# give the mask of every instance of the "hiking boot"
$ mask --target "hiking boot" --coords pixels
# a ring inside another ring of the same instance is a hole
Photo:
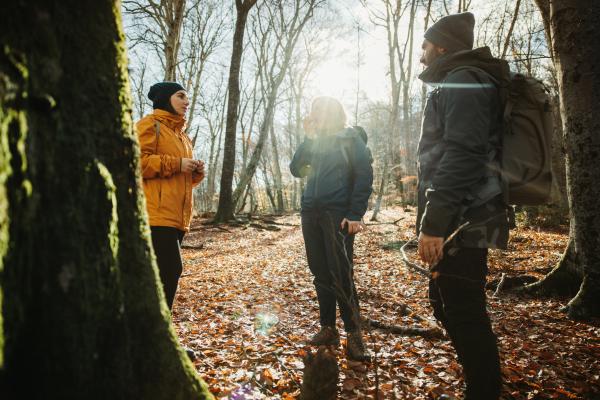
[[[333,327],[327,326],[323,326],[319,332],[310,339],[309,343],[316,346],[325,345],[333,345],[337,346],[340,344],[340,340],[338,331]]]
[[[346,355],[347,353],[348,358],[357,361],[370,361],[371,357],[365,347],[360,330],[356,330],[348,333],[347,338]]]

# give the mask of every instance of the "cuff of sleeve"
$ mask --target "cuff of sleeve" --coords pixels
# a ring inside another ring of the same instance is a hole
[[[428,235],[438,237],[446,237],[448,232],[448,228],[454,217],[454,215],[441,208],[432,206],[431,203],[427,203],[421,222],[421,226],[420,231]]]
[[[181,172],[182,170],[182,162],[183,158],[178,158],[179,163],[177,164],[179,164],[179,168],[178,171]]]
[[[347,214],[345,218],[350,221],[360,221],[362,220],[362,216],[356,215],[358,214],[350,213],[348,214]]]

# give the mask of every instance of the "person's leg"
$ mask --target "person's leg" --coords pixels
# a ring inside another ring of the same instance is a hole
[[[450,336],[464,370],[466,385],[466,400],[485,399],[497,399],[500,393],[501,381],[498,349],[496,336],[493,332],[486,308],[485,285],[487,270],[487,249],[462,248],[453,256],[445,254],[445,261],[438,266],[439,275],[434,284],[437,288],[443,311],[441,319]]]
[[[336,301],[332,286],[331,276],[327,266],[323,233],[318,223],[318,217],[316,213],[302,213],[301,217],[302,223],[302,229],[309,268],[314,277],[314,283],[319,304],[320,320],[321,326],[335,327],[336,315]]]
[[[166,227],[151,227],[152,241],[157,261],[160,276],[169,309],[172,309],[179,278],[182,272],[182,263],[180,251],[180,232],[176,228]]]
[[[432,307],[434,317],[439,321],[446,331],[454,348],[457,349],[457,343],[455,339],[455,332],[452,325],[448,324],[444,309],[444,305],[441,296],[440,290],[437,282],[439,280],[430,278],[429,281],[429,287],[428,294],[430,306]],[[437,270],[442,269],[446,269],[445,264],[447,264],[449,257],[444,257],[439,263],[436,268]],[[459,358],[459,362],[463,363],[460,358],[463,352],[457,350],[457,354]]]
[[[332,213],[326,213],[320,221],[325,237],[327,260],[329,270],[331,274],[337,302],[347,335],[346,353],[348,358],[361,361],[368,361],[371,357],[365,347],[360,327],[360,313],[357,295],[353,277],[353,249],[354,235],[348,235],[345,229],[341,231],[340,226],[343,216]]]
[[[360,314],[358,306],[358,302],[353,277],[353,268],[352,257],[354,236],[341,231],[340,226],[343,217],[334,213],[326,212],[319,221],[325,237],[325,248],[327,264],[332,280],[333,287],[340,310],[340,314],[344,323],[344,327],[347,332],[354,331],[360,327]]]

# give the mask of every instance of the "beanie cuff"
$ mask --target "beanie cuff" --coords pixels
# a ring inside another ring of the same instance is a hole
[[[467,44],[460,41],[446,34],[437,30],[432,27],[426,31],[424,37],[432,43],[437,46],[445,49],[451,52],[462,50],[471,50],[473,46],[468,46]]]

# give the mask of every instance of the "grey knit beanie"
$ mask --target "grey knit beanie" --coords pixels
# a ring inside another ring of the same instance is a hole
[[[464,13],[454,14],[443,17],[434,24],[425,32],[424,37],[437,46],[444,48],[450,52],[454,52],[462,50],[470,50],[473,48],[474,36],[473,32],[475,21],[473,13],[465,12]]]

